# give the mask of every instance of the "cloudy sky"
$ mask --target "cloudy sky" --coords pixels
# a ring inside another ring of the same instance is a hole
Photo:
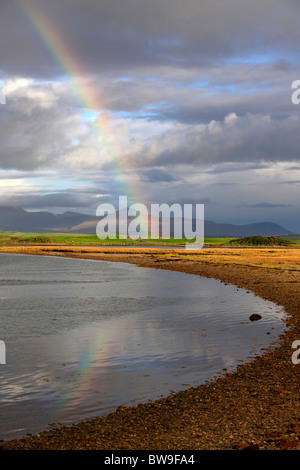
[[[0,0],[0,92],[6,103],[0,105],[0,205],[20,206],[27,210],[46,210],[59,214],[70,210],[95,215],[97,206],[103,202],[117,203],[119,195],[128,195],[129,202],[152,203],[205,203],[205,216],[208,220],[240,224],[267,221],[278,223],[292,231],[300,232],[299,188],[300,182],[300,106],[292,103],[292,83],[300,78],[300,39],[299,26],[300,4],[297,0],[121,0]]]

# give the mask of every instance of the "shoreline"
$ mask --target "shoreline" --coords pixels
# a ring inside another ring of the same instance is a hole
[[[142,248],[80,248],[63,246],[59,247],[35,247],[0,248],[0,253],[11,253],[94,259],[130,263],[143,267],[178,271],[216,279],[250,290],[259,296],[284,308],[288,316],[286,324],[288,330],[278,338],[278,344],[267,349],[263,354],[240,366],[232,374],[224,371],[224,375],[206,383],[152,402],[129,407],[120,406],[115,412],[77,424],[53,429],[34,436],[2,442],[1,448],[11,450],[23,449],[108,450],[225,450],[250,448],[271,450],[276,449],[300,449],[300,395],[299,390],[300,366],[292,363],[292,342],[300,339],[300,271],[298,250],[269,247],[264,249],[251,248],[251,255],[246,248],[221,250],[212,248],[201,253],[182,250],[157,250]]]

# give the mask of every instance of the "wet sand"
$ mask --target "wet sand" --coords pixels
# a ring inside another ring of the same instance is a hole
[[[68,427],[56,427],[38,435],[2,443],[2,449],[85,450],[200,450],[251,449],[300,449],[300,365],[292,363],[292,343],[300,338],[300,250],[291,248],[212,249],[193,252],[182,250],[166,251],[149,249],[123,248],[23,247],[1,248],[0,252],[21,253],[52,256],[64,256],[133,263],[143,267],[174,270],[217,279],[246,289],[285,308],[288,318],[286,322],[287,332],[279,337],[277,346],[265,350],[264,354],[237,368],[236,372],[229,374],[224,369],[224,375],[197,387],[191,388],[156,401],[131,407],[120,406],[116,411],[106,416],[94,419]]]

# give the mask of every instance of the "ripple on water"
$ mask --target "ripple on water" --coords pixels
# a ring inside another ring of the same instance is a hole
[[[223,369],[234,370],[237,365],[262,352],[262,348],[272,345],[284,330],[285,312],[279,307],[254,295],[246,290],[223,284],[219,281],[182,273],[140,268],[130,264],[58,258],[15,255],[0,255],[0,291],[1,309],[0,313],[1,339],[6,342],[7,355],[6,364],[0,366],[1,401],[0,406],[0,438],[9,439],[45,429],[54,421],[68,424],[112,411],[120,405],[146,401],[191,386],[195,386],[221,373]],[[262,316],[261,321],[251,322],[248,317],[255,312]]]

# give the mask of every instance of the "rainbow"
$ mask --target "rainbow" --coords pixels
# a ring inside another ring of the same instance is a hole
[[[43,6],[34,0],[22,0],[18,2],[38,41],[43,45],[46,52],[54,63],[59,66],[63,77],[67,79],[80,108],[82,108],[82,113],[87,110],[95,110],[99,112],[98,118],[95,120],[93,128],[98,141],[101,147],[105,149],[112,163],[115,179],[119,181],[122,190],[120,194],[127,195],[128,199],[131,203],[138,202],[143,202],[144,198],[140,192],[136,184],[131,180],[129,184],[126,178],[126,170],[130,170],[129,165],[117,156],[122,154],[117,148],[115,140],[110,127],[110,121],[109,114],[105,109],[101,101],[99,92],[94,90],[92,86],[87,86],[86,79],[86,73],[84,69],[80,64],[75,54],[55,26],[55,22],[51,20],[49,14]]]
[[[83,112],[87,110],[97,110],[101,114],[100,119],[96,119],[94,129],[100,145],[105,147],[110,156],[113,163],[115,178],[118,179],[123,186],[121,194],[127,196],[131,203],[137,201],[142,203],[143,199],[137,196],[138,190],[126,181],[126,168],[124,163],[117,159],[120,154],[116,151],[116,147],[109,123],[109,116],[100,100],[99,93],[94,91],[91,87],[86,87],[85,71],[78,61],[75,53],[74,53],[55,27],[55,23],[51,20],[48,13],[41,4],[33,0],[17,0],[19,6],[30,25],[38,40],[43,46],[45,50],[53,62],[60,67],[62,73],[62,77],[66,77],[67,81],[72,88],[77,101]],[[74,392],[80,399],[84,400],[85,393],[90,386],[89,368],[83,369],[80,381],[68,397],[68,392],[62,396],[59,402],[56,417],[58,419],[63,417],[65,406],[69,399],[74,398]],[[103,351],[99,351],[99,341],[101,345],[101,337],[98,342],[89,345],[89,353],[93,362],[102,363],[105,355]],[[113,335],[118,335],[117,327]]]
[[[102,413],[102,407],[110,407],[110,403],[104,403],[105,395],[102,394],[101,385],[106,380],[104,376],[107,369],[107,358],[111,357],[110,345],[118,344],[118,340],[124,331],[124,324],[117,324],[103,330],[99,326],[94,329],[92,336],[82,347],[77,349],[77,356],[73,358],[72,362],[77,364],[76,369],[70,371],[66,369],[66,377],[69,377],[69,382],[61,376],[63,383],[58,386],[55,397],[55,407],[45,412],[49,421],[61,422],[62,421],[67,422],[70,418],[70,413],[74,417],[74,410],[82,405],[84,407],[89,406],[90,394],[94,395],[93,406],[95,402],[95,398],[99,398],[99,413]],[[95,375],[97,375],[97,388],[94,382],[96,379]],[[104,389],[106,388],[104,383]]]

